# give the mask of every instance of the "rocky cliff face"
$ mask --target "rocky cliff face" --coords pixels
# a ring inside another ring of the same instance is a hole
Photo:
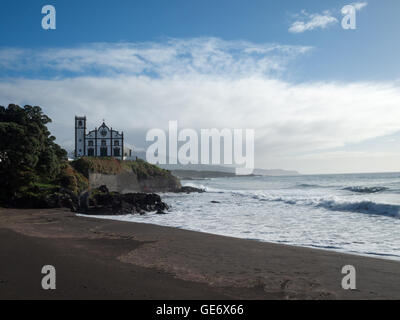
[[[166,170],[161,169],[142,160],[134,161],[120,161],[113,158],[82,158],[67,165],[61,177],[51,185],[29,186],[24,193],[14,199],[10,206],[21,208],[59,208],[64,207],[69,208],[74,212],[83,212],[89,214],[111,214],[142,213],[152,211],[162,213],[169,208],[155,192],[180,192],[184,193],[203,192],[204,190],[188,187],[182,187],[179,179]]]
[[[122,193],[121,194],[139,192],[176,192],[181,188],[181,184],[177,178],[171,175],[167,176],[149,176],[140,180],[135,172],[124,172],[112,175],[92,172],[89,175],[90,188],[97,188],[103,185],[106,185],[110,191]]]
[[[112,192],[117,192],[122,194],[140,192],[148,193],[161,192],[178,192],[182,187],[178,178],[172,175],[169,171],[161,169],[142,160],[132,161],[121,161],[111,158],[81,158],[73,164],[75,168],[89,179],[90,188],[97,188],[104,185]]]

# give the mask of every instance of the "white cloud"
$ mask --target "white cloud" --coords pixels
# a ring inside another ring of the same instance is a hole
[[[301,33],[307,31],[313,30],[319,28],[324,29],[338,22],[338,19],[337,19],[331,15],[330,11],[326,11],[321,14],[315,13],[317,14],[311,14],[302,9],[302,13],[297,16],[300,20],[293,22],[289,29],[289,32],[294,33]]]
[[[281,158],[293,157],[300,153],[312,153],[338,147],[376,137],[388,135],[400,130],[400,108],[400,88],[390,84],[369,83],[347,84],[323,83],[311,83],[299,85],[290,84],[280,80],[248,76],[238,80],[192,74],[182,77],[157,79],[135,76],[124,76],[109,78],[80,77],[72,79],[56,80],[18,80],[0,83],[0,95],[2,104],[13,102],[21,104],[29,103],[42,106],[55,121],[54,131],[60,141],[72,148],[73,134],[73,115],[87,115],[90,128],[98,126],[103,117],[114,127],[125,131],[128,142],[143,148],[145,133],[149,128],[167,128],[169,120],[178,120],[180,128],[254,128],[256,132],[256,158],[258,166],[267,167],[279,164]],[[294,158],[289,167],[301,170]]]
[[[294,84],[272,75],[269,69],[285,69],[288,57],[302,53],[303,49],[268,45],[262,46],[232,42],[224,42],[224,49],[217,50],[205,40],[201,45],[193,47],[185,55],[177,54],[175,44],[151,47],[146,45],[146,59],[153,62],[153,67],[140,73],[136,71],[134,63],[128,59],[118,63],[109,57],[103,57],[104,48],[108,47],[108,52],[118,60],[112,46],[103,44],[97,49],[91,46],[74,49],[63,49],[48,68],[64,68],[70,70],[78,70],[73,77],[66,78],[28,79],[24,78],[0,80],[0,105],[11,103],[41,105],[55,122],[52,129],[61,144],[71,148],[73,143],[73,115],[87,115],[90,128],[98,126],[103,118],[116,129],[125,130],[127,142],[145,148],[144,140],[147,130],[153,128],[167,128],[169,120],[178,120],[179,128],[252,128],[256,130],[256,166],[261,167],[282,167],[308,172],[317,170],[322,156],[311,156],[324,151],[324,157],[332,158],[328,150],[374,138],[390,135],[400,130],[400,88],[398,84],[387,82],[368,82],[350,83],[316,82]],[[355,154],[348,154],[347,161],[341,161],[355,172],[361,164],[350,160]],[[83,61],[97,68],[100,75],[82,73],[89,68]],[[336,171],[342,171],[332,159],[329,163]],[[110,68],[122,70],[109,75]],[[38,56],[49,56],[49,52],[41,52]],[[305,154],[311,154],[310,158],[298,158]],[[71,67],[66,63],[67,51]],[[275,60],[272,68],[268,61]],[[116,50],[123,50],[117,45]],[[234,54],[239,49],[240,55]]]

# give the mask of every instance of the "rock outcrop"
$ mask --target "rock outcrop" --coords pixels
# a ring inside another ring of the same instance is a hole
[[[177,193],[203,193],[206,191],[203,189],[201,189],[189,186],[184,186],[175,191]]]
[[[162,201],[159,195],[152,193],[132,193],[122,194],[115,192],[110,192],[106,186],[101,186],[93,191],[83,199],[81,199],[81,203],[80,212],[93,215],[112,215],[135,214],[144,214],[147,212],[156,212],[159,214],[164,214],[169,208],[167,204]]]
[[[12,205],[13,207],[22,208],[68,208],[73,212],[95,215],[112,215],[135,214],[144,214],[147,212],[156,212],[163,215],[169,208],[167,204],[162,201],[159,195],[152,193],[132,193],[122,194],[115,192],[110,192],[106,186],[102,186],[93,190],[84,192],[79,198],[70,190],[61,188],[47,192],[40,190],[35,190],[35,193],[32,192],[16,199]]]

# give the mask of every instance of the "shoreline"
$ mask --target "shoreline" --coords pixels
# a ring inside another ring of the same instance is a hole
[[[321,249],[301,247],[228,237],[151,224],[82,217],[63,209],[33,210],[0,209],[0,261],[5,262],[0,265],[0,299],[175,299],[400,299],[400,265],[397,261],[335,252]],[[53,263],[57,271],[57,289],[53,291],[41,290],[41,266]],[[357,290],[343,290],[340,285],[344,275],[340,272],[344,265],[353,265],[357,271]]]
[[[305,246],[294,244],[283,243],[265,240],[262,239],[244,238],[223,234],[201,231],[195,229],[183,228],[159,224],[153,222],[149,222],[129,221],[116,219],[113,217],[120,217],[118,216],[108,216],[88,215],[79,213],[75,213],[77,217],[91,218],[93,219],[108,220],[124,222],[129,223],[144,224],[157,226],[162,227],[201,233],[207,235],[211,235],[224,237],[228,238],[259,242],[261,243],[274,244],[284,246],[299,248],[306,248],[310,249],[349,255],[352,256],[357,256],[369,258],[373,259],[393,261],[400,263],[400,256],[393,255],[387,254],[380,254],[376,253],[366,254],[368,253],[363,254],[358,252],[351,252],[337,249],[333,249],[315,246]],[[146,214],[153,214],[153,212],[149,212]]]

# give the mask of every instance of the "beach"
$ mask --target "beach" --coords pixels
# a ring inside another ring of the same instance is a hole
[[[217,299],[400,299],[400,262],[300,247],[234,238],[147,224],[80,217],[66,210],[32,210],[0,209],[0,299]],[[41,285],[42,275],[41,270],[44,265],[52,265],[56,268],[57,290],[42,290]],[[340,272],[345,265],[353,265],[357,272],[357,290],[343,290],[341,284],[344,275]]]

